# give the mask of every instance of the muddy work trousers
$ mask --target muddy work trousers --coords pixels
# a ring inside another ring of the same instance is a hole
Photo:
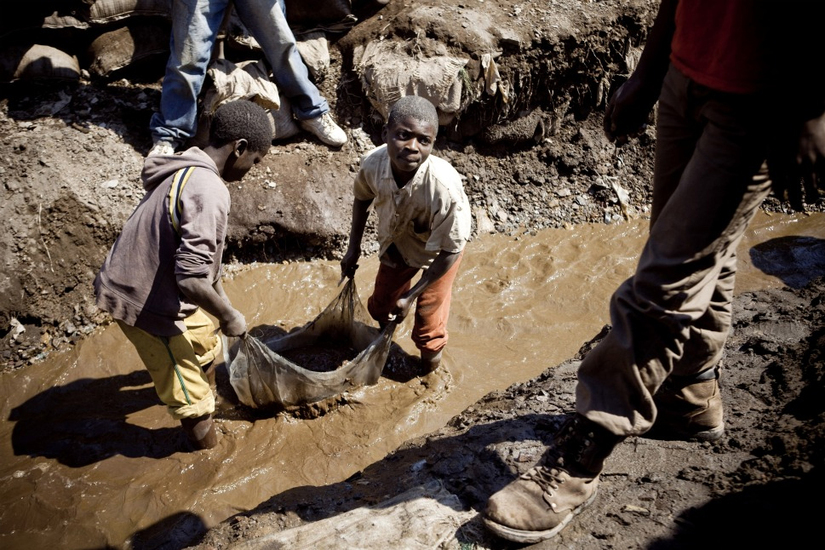
[[[451,303],[452,287],[461,262],[460,256],[453,266],[441,277],[430,285],[418,298],[416,302],[412,340],[418,349],[433,354],[438,353],[446,346],[448,339],[447,325]],[[368,310],[372,317],[383,326],[389,322],[391,313],[400,297],[411,288],[411,280],[421,270],[402,264],[398,267],[392,267],[382,262],[379,267],[374,290],[367,304]]]
[[[658,414],[652,397],[669,375],[690,376],[717,365],[731,326],[732,301],[736,268],[736,249],[746,229],[771,187],[763,161],[766,155],[764,117],[757,97],[719,93],[697,84],[671,67],[665,80],[659,100],[650,233],[634,275],[622,284],[612,297],[610,307],[612,330],[584,359],[578,371],[577,411],[617,435],[639,435],[650,429]]]
[[[174,419],[195,418],[215,411],[215,400],[208,380],[203,368],[220,356],[222,345],[211,320],[200,309],[184,320],[187,330],[182,334],[170,337],[158,336],[118,321],[118,325],[135,347],[154,383],[157,394]]]

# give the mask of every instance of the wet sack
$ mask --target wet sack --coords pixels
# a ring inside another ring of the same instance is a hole
[[[243,338],[224,337],[224,356],[231,384],[242,404],[255,408],[268,408],[291,407],[316,402],[357,387],[375,384],[380,377],[390,351],[396,323],[391,323],[382,330],[371,325],[371,318],[359,298],[354,280],[349,278],[341,291],[325,309],[311,322],[286,334],[274,334],[271,327],[258,327]],[[344,361],[335,371],[319,372],[301,366],[282,356],[290,350],[309,347],[320,349],[342,343],[351,347],[358,353],[353,359]]]

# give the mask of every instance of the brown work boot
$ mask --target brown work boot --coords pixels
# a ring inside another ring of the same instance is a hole
[[[217,433],[211,415],[207,414],[196,418],[182,418],[180,421],[189,443],[194,450],[201,450],[213,448],[217,445]]]
[[[653,428],[644,436],[655,439],[715,441],[720,439],[724,434],[723,407],[718,380],[719,376],[719,367],[715,367],[689,377],[673,376],[669,377],[653,397],[657,408],[657,415]]]
[[[564,424],[556,436],[552,445],[539,464],[490,497],[484,515],[485,526],[500,537],[515,542],[532,544],[551,538],[559,532],[579,513],[595,499],[600,474],[605,459],[623,438],[615,435],[577,413]]]

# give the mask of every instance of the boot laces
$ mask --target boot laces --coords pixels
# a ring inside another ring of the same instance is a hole
[[[537,466],[532,468],[522,475],[522,478],[532,481],[538,484],[547,495],[552,496],[555,491],[559,490],[559,486],[565,482],[565,478],[563,474],[569,475],[564,469],[555,467]]]

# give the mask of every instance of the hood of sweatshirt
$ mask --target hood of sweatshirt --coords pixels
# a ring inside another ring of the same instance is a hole
[[[201,148],[193,147],[185,151],[171,155],[153,155],[146,158],[141,175],[144,188],[147,192],[154,189],[178,170],[189,166],[202,167],[210,170],[220,177],[218,169],[213,160]]]

